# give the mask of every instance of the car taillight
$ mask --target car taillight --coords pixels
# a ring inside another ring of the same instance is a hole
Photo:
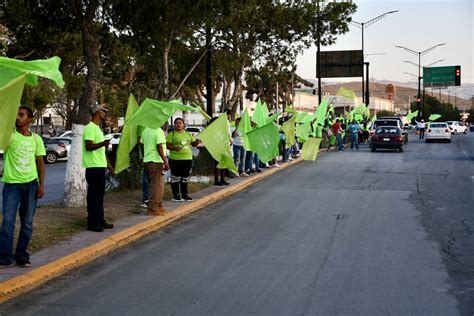
[[[428,133],[431,132],[431,129],[428,129],[427,131]]]
[[[65,144],[59,143],[58,142],[58,146],[64,148],[66,147]]]

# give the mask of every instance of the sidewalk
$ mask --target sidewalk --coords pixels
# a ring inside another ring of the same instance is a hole
[[[165,216],[152,217],[144,215],[145,209],[142,214],[125,218],[114,222],[115,228],[99,233],[84,231],[61,243],[34,253],[31,258],[32,268],[21,268],[14,266],[0,270],[0,303],[4,302],[39,286],[52,279],[90,262],[161,228],[213,203],[242,190],[264,178],[298,163],[302,160],[297,159],[293,161],[282,164],[280,168],[263,169],[263,173],[253,175],[247,178],[239,177],[229,179],[230,185],[226,187],[211,186],[192,195],[196,199],[192,202],[177,202],[166,201],[163,206],[170,212]],[[322,149],[320,153],[326,150]]]

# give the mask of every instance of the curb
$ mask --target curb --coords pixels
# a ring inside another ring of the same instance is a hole
[[[32,290],[53,279],[110,253],[168,225],[211,204],[240,191],[259,181],[280,171],[290,167],[302,161],[302,159],[297,159],[278,168],[274,168],[240,182],[227,188],[223,189],[190,203],[178,207],[164,216],[155,217],[138,224],[112,235],[107,238],[73,253],[21,275],[8,280],[0,284],[0,304]],[[327,150],[325,149],[320,149],[318,155]]]

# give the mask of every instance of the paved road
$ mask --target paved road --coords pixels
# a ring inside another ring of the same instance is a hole
[[[45,189],[45,194],[43,198],[38,201],[38,205],[50,204],[59,202],[62,200],[64,192],[64,183],[66,167],[67,161],[59,161],[54,164],[45,164],[46,168]],[[3,183],[0,182],[0,193],[2,189],[3,191]],[[0,195],[0,206],[3,200],[1,194]]]
[[[473,237],[472,232],[473,216],[474,134],[456,136],[451,144],[427,144],[412,140],[404,153],[392,152],[370,153],[366,146],[357,152],[330,153],[321,156],[316,163],[304,162],[263,181],[135,244],[102,259],[45,287],[0,307],[0,314],[45,315],[267,315],[444,315],[471,314],[474,310]]]

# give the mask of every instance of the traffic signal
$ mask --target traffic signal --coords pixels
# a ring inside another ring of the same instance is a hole
[[[461,66],[455,66],[455,86],[460,86],[461,84]]]
[[[421,98],[417,98],[417,103],[420,103],[421,102]]]

